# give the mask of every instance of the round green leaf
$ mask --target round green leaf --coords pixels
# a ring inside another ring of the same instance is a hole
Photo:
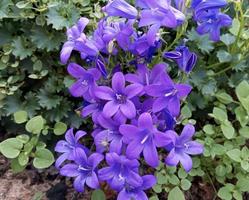
[[[21,166],[23,166],[27,165],[27,164],[29,160],[29,156],[25,153],[27,152],[24,152],[20,153],[18,157],[18,161]]]
[[[67,125],[61,122],[57,122],[54,127],[54,134],[57,135],[61,135],[65,133],[67,129]]]
[[[106,198],[105,193],[101,190],[97,189],[99,190],[95,190],[92,192],[91,199],[92,200],[105,200]]]
[[[232,199],[232,195],[230,190],[226,187],[221,187],[223,188],[220,188],[218,192],[218,196],[222,199],[227,200],[231,200]]]
[[[35,157],[33,161],[33,165],[38,169],[42,169],[46,168],[50,166],[54,163],[54,157],[52,153],[47,149],[39,149],[41,148],[37,149],[35,153]]]
[[[238,149],[234,149],[229,151],[226,153],[232,160],[233,160],[237,162],[241,162],[241,156],[240,158],[241,154],[241,151]]]
[[[171,190],[170,191],[168,195],[168,200],[185,200],[184,194],[180,189],[178,186],[176,187]]]
[[[24,144],[25,144],[29,141],[30,137],[29,136],[25,134],[20,134],[22,135],[18,135],[16,138],[22,142]]]
[[[14,115],[14,119],[15,123],[19,124],[23,123],[27,121],[28,115],[26,111],[17,111],[19,112],[15,112]]]
[[[0,143],[0,150],[3,155],[8,158],[12,158],[10,159],[16,158],[19,154],[20,152],[23,147],[23,143],[19,140],[16,138],[10,138]]]
[[[28,121],[25,127],[28,132],[35,134],[39,134],[43,128],[44,126],[44,118],[43,120],[42,116],[38,116],[34,117]]]
[[[182,179],[181,182],[181,188],[185,191],[189,190],[191,186],[191,182],[190,181],[186,179]]]

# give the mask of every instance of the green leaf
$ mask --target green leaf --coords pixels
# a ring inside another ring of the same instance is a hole
[[[1,0],[0,3],[0,19],[2,19],[6,17],[8,17],[9,12],[11,4],[12,5],[13,5],[12,0]]]
[[[217,52],[217,56],[220,62],[228,62],[232,60],[232,58],[231,53],[230,55],[227,51],[221,50]]]
[[[97,189],[99,190],[95,190],[92,192],[91,199],[92,200],[105,200],[106,198],[105,193],[101,190]]]
[[[243,106],[247,111],[249,114],[249,86],[248,82],[244,80],[244,81],[241,82],[236,88],[236,94],[239,100],[242,104]]]
[[[191,182],[187,179],[182,179],[181,182],[181,188],[185,191],[189,190],[191,186]]]
[[[29,1],[18,1],[20,2],[16,3],[16,7],[18,7],[20,9],[26,8],[30,3]]]
[[[211,135],[215,133],[215,130],[213,126],[209,124],[205,125],[203,128],[204,132],[208,134],[209,135]]]
[[[168,180],[172,185],[178,185],[180,182],[179,178],[175,175],[174,174],[170,176]]]
[[[67,125],[61,122],[57,122],[54,127],[54,134],[57,135],[61,135],[65,133],[67,129]]]
[[[35,157],[33,161],[33,165],[38,169],[42,169],[47,168],[50,166],[54,163],[54,157],[52,153],[52,152],[47,149],[40,148],[38,149],[37,149],[35,153]]]
[[[22,135],[18,135],[16,138],[22,142],[24,144],[25,144],[29,141],[30,137],[29,136],[25,134],[20,134]]]
[[[229,104],[233,102],[233,98],[228,94],[224,92],[219,92],[215,95],[216,97],[220,102],[225,104]]]
[[[25,127],[28,132],[35,134],[39,134],[43,128],[44,126],[44,118],[43,120],[42,116],[38,116],[34,117],[28,121]]]
[[[219,197],[224,200],[231,200],[232,199],[232,195],[230,190],[226,187],[223,187],[219,189],[218,194]]]
[[[50,109],[55,108],[59,105],[60,105],[63,99],[64,98],[58,95],[52,94],[46,90],[44,89],[40,89],[39,94],[37,96],[39,100],[39,105],[40,103],[41,107],[46,108],[50,110]]]
[[[221,36],[221,41],[228,46],[234,43],[236,39],[234,36],[228,33],[225,34]]]
[[[239,179],[236,185],[239,189],[241,192],[248,192],[249,190],[249,180],[248,175],[247,177],[243,177],[239,178]]]
[[[161,193],[162,191],[162,185],[157,184],[153,186],[153,191],[155,191],[157,193]]]
[[[18,157],[18,161],[21,166],[23,166],[27,165],[27,164],[29,160],[29,156],[25,153],[27,152],[24,152],[20,153]]]
[[[150,200],[158,200],[160,199],[156,196],[153,196],[148,199]]]
[[[241,162],[241,166],[246,172],[249,168],[249,162],[246,160],[242,160]]]
[[[23,171],[26,167],[27,166],[21,166],[19,163],[17,158],[13,159],[11,161],[11,169],[12,169],[14,173],[18,173]]]
[[[237,162],[241,162],[241,151],[238,149],[235,149],[228,151],[226,154],[233,160]]]
[[[239,130],[240,135],[247,139],[249,139],[249,127],[247,126],[244,127]]]
[[[237,200],[243,200],[243,198],[242,193],[236,190],[235,192],[234,190],[233,197]]]
[[[14,121],[18,124],[19,124],[23,123],[27,121],[28,115],[26,111],[17,111],[19,112],[15,112],[14,115]]]
[[[12,45],[13,49],[12,53],[17,57],[18,57],[22,60],[27,57],[32,55],[32,53],[34,49],[35,48],[32,48],[28,42],[29,41],[27,41],[22,37],[20,36],[13,40],[13,41]]]
[[[249,124],[249,117],[245,109],[241,106],[237,107],[235,110],[236,118],[240,123],[243,128],[248,122]]]
[[[176,187],[171,190],[170,191],[168,195],[168,200],[185,200],[184,194],[183,193],[178,186]]]
[[[7,139],[0,143],[0,150],[3,155],[8,158],[12,158],[11,159],[15,158],[19,155],[21,150],[23,147],[23,143],[19,140],[16,138],[10,138],[8,139]]]
[[[237,36],[240,28],[240,21],[236,18],[234,18],[232,23],[232,27],[229,29],[230,33],[231,33],[236,36]]]
[[[221,122],[223,122],[227,120],[228,119],[227,114],[225,111],[220,108],[216,107],[214,107],[213,112],[213,117]]]
[[[234,138],[235,134],[235,130],[230,122],[225,122],[227,123],[221,124],[221,129],[224,135],[227,139],[231,139]]]

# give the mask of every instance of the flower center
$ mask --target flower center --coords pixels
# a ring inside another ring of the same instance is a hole
[[[116,94],[116,99],[118,102],[118,103],[122,104],[126,102],[126,96],[121,94]]]
[[[146,135],[141,142],[141,144],[144,144],[147,140],[149,137],[149,135]]]
[[[176,88],[175,90],[174,88],[172,91],[167,93],[164,95],[165,97],[174,96],[177,92]]]
[[[88,85],[88,81],[86,80],[84,80],[80,83],[84,86],[87,86]]]
[[[79,164],[78,170],[81,171],[89,171],[91,169],[88,169],[80,165]]]
[[[186,144],[184,144],[185,149],[189,150],[187,149],[189,149],[189,144],[184,143]]]
[[[120,181],[124,180],[124,178],[121,173],[118,175]]]

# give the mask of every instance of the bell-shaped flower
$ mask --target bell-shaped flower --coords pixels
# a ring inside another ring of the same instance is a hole
[[[192,88],[190,85],[186,84],[175,84],[171,79],[167,73],[161,75],[161,83],[159,84],[154,84],[150,85],[145,88],[147,94],[153,97],[156,97],[152,109],[154,113],[158,112],[164,109],[165,108],[167,108],[173,117],[177,117],[179,115],[180,111],[180,100],[186,97],[190,92]]]
[[[67,39],[68,41],[64,43],[64,44],[61,51],[60,55],[60,59],[63,64],[66,64],[72,52],[75,48],[75,41],[80,38],[83,40],[87,39],[86,38],[85,34],[83,32],[86,26],[89,22],[90,21],[86,18],[82,17],[83,18],[80,18],[76,25],[75,25],[67,30]]]
[[[192,169],[192,160],[190,156],[188,155],[195,155],[202,154],[204,150],[204,149],[203,145],[195,141],[192,141],[192,138],[195,133],[195,129],[193,125],[189,124],[187,126],[186,124],[180,136],[175,132],[171,130],[167,131],[166,134],[168,134],[172,136],[172,143],[165,148],[169,151],[170,151],[166,159],[165,158],[165,163],[170,166],[176,166],[180,162],[187,173],[188,172]]]
[[[114,115],[119,111],[127,118],[130,119],[134,118],[136,115],[136,109],[133,103],[130,99],[134,97],[140,93],[143,89],[143,86],[139,84],[132,84],[125,87],[125,80],[124,75],[120,72],[118,72],[113,75],[112,82],[112,88],[104,86],[100,86],[95,88],[94,91],[95,96],[99,98],[99,99],[106,100],[107,102],[104,107],[103,110],[103,114],[108,118],[112,117]]]
[[[134,7],[128,3],[124,0],[110,0],[108,4],[104,7],[101,9],[105,12],[110,16],[123,17],[129,19],[135,19],[137,17],[138,13],[138,12],[135,7]]]
[[[76,163],[71,164],[67,164],[62,167],[60,171],[60,174],[64,176],[71,177],[76,177],[73,184],[75,189],[79,192],[84,192],[84,190],[85,184],[90,187],[90,188],[95,189],[99,188],[99,181],[97,175],[97,168],[99,163],[104,159],[103,155],[98,153],[94,153],[92,154],[88,157],[82,149],[77,149],[74,156],[74,162]]]
[[[103,181],[107,181],[111,188],[118,191],[122,190],[127,183],[133,187],[138,187],[142,185],[143,181],[142,177],[139,174],[138,170],[139,166],[139,162],[135,159],[129,159],[127,158],[123,155],[119,155],[115,153],[107,153],[106,156],[106,161],[108,165],[108,166],[103,168],[99,170],[98,175],[99,179]]]
[[[60,155],[56,161],[55,165],[58,169],[60,167],[62,163],[66,160],[72,160],[74,159],[73,155],[75,154],[75,150],[78,148],[82,148],[83,149],[88,153],[89,150],[85,147],[79,143],[80,138],[87,134],[83,131],[77,131],[75,135],[75,137],[73,133],[73,128],[72,128],[68,130],[65,135],[65,140],[62,140],[58,141],[55,147],[55,151],[59,153],[62,153],[62,155]]]
[[[124,143],[125,141],[128,145],[126,150],[126,154],[128,158],[135,159],[133,158],[138,158],[141,152],[143,152],[143,155],[147,164],[153,167],[157,167],[159,163],[158,153],[156,147],[160,147],[168,145],[170,142],[170,138],[168,138],[167,134],[164,133],[157,130],[153,123],[151,115],[148,113],[143,113],[138,119],[138,125],[136,126],[128,124],[121,125],[119,129],[120,133],[122,134],[124,138]]]
[[[82,67],[79,65],[75,63],[70,63],[67,69],[69,74],[78,80],[69,88],[71,94],[75,97],[83,97],[88,100],[89,100],[89,97],[92,96],[92,89],[96,84],[96,82],[100,77],[101,76],[99,72],[100,71],[95,68],[92,68],[88,70],[86,70]]]

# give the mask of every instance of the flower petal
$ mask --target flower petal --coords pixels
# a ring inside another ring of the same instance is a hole
[[[146,142],[143,150],[143,153],[146,163],[152,167],[156,168],[159,164],[159,160],[157,150],[155,145],[153,141],[153,140]]]
[[[139,130],[136,126],[128,124],[123,124],[125,125],[121,125],[119,128],[120,133],[126,138],[129,140],[133,140],[139,136]]]
[[[143,86],[140,84],[130,84],[132,85],[128,85],[125,89],[125,91],[124,89],[125,93],[129,99],[130,99],[137,95],[143,90]]]
[[[191,142],[187,142],[186,144],[188,147],[188,148],[184,150],[184,152],[191,155],[195,155],[202,154],[204,150],[204,146],[203,145],[199,143],[194,141],[189,141]]]
[[[123,92],[125,88],[125,78],[122,72],[117,72],[113,75],[112,82],[112,86],[113,90],[117,93],[123,93]]]
[[[86,179],[86,183],[90,188],[95,189],[99,188],[99,183],[98,178],[95,172],[92,172],[92,175],[87,177]]]
[[[187,154],[185,153],[181,153],[180,155],[179,153],[179,158],[180,162],[187,173],[188,172],[192,169],[192,161],[191,157]]]
[[[114,97],[114,93],[112,89],[108,87],[104,86],[101,86],[94,88],[94,92],[95,96],[101,99],[106,100],[112,100]]]
[[[126,154],[128,158],[133,159],[138,158],[143,149],[144,146],[142,145],[141,144],[138,140],[135,140],[131,142],[128,145],[128,146],[126,150]]]
[[[176,154],[174,149],[172,149],[165,160],[165,163],[170,166],[177,166],[178,162],[179,164],[180,159],[178,155],[179,154]]]
[[[64,176],[71,177],[75,177],[80,175],[80,172],[78,170],[78,165],[74,164],[67,164],[63,166],[60,170],[60,174]]]
[[[158,98],[154,101],[152,109],[154,113],[158,112],[162,110],[168,106],[169,98],[165,97],[160,97]]]
[[[126,103],[124,104],[120,104],[120,109],[123,115],[127,117],[129,119],[133,119],[136,115],[136,109],[134,105],[130,100],[126,100]]]
[[[94,170],[98,165],[104,158],[105,157],[101,154],[97,153],[93,153],[93,155],[92,153],[88,159],[88,163],[93,167]]]
[[[138,120],[138,127],[142,129],[146,129],[151,130],[153,129],[153,123],[151,115],[148,113],[144,113],[141,115],[140,116]]]
[[[103,115],[108,118],[112,117],[119,109],[120,108],[120,104],[118,104],[114,101],[110,101],[106,103],[103,109]]]
[[[187,95],[191,92],[192,88],[190,85],[186,84],[176,84],[176,86],[175,86],[178,92],[179,99],[180,97],[181,99],[187,97]]]
[[[84,186],[86,179],[80,176],[78,176],[74,181],[73,186],[74,184],[74,189],[75,187],[76,191],[80,192],[84,192]]]
[[[75,63],[70,63],[67,68],[68,73],[75,78],[80,78],[87,73],[85,69],[79,65]]]
[[[180,139],[182,143],[184,143],[191,140],[191,139],[195,133],[195,128],[192,124],[189,124],[185,125],[179,138],[179,141]]]

